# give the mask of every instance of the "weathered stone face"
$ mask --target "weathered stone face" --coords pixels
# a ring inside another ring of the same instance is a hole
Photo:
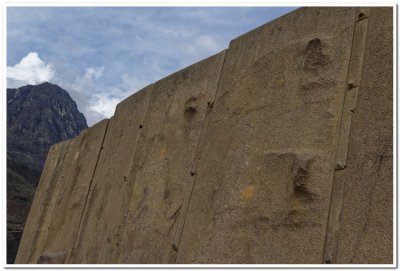
[[[73,193],[65,194],[61,204],[42,208],[43,189],[38,192],[28,223],[32,235],[24,234],[24,245],[18,253],[18,263],[44,261],[49,253],[66,252],[64,263],[361,263],[392,263],[392,155],[392,73],[386,69],[392,67],[392,8],[302,8],[252,31],[232,41],[229,49],[176,73],[153,84],[119,104],[106,129],[91,133],[104,136],[104,141],[96,145],[99,150],[82,162],[67,162],[79,169],[91,161],[96,161],[92,175],[83,175],[70,185],[78,186],[84,183],[79,199]],[[47,233],[43,226],[34,226],[34,214],[47,214],[51,209],[54,214],[48,221],[58,232]],[[53,156],[48,157],[48,171],[65,172],[61,165],[52,165]],[[42,177],[42,186],[55,183],[57,179],[46,173]],[[83,152],[88,156],[88,151],[67,149],[67,157]],[[77,138],[82,146],[99,141]],[[378,42],[377,33],[383,33],[383,43]],[[66,184],[62,191],[75,191]],[[30,248],[35,248],[35,254],[28,254]],[[373,188],[360,184],[367,181]],[[49,198],[58,197],[54,191]],[[62,236],[68,242],[60,242]]]
[[[234,40],[231,44],[226,57],[207,137],[192,196],[181,244],[182,251],[178,256],[178,262],[201,263],[313,263],[321,261],[329,206],[329,197],[334,170],[334,161],[346,82],[347,68],[350,56],[355,9],[304,9],[302,17],[286,16]],[[330,20],[331,16],[342,18],[340,25]],[[242,197],[250,187],[253,192],[251,197]],[[304,18],[313,18],[309,26]]]
[[[369,18],[359,22],[366,24],[364,53],[362,71],[354,75],[354,82],[359,83],[358,96],[355,109],[352,113],[351,124],[348,140],[347,164],[345,169],[335,173],[335,184],[342,189],[332,195],[340,195],[341,213],[338,225],[336,256],[333,262],[344,263],[393,263],[393,256],[393,192],[393,75],[393,61],[392,22],[393,10],[389,8],[370,8],[369,12],[364,11],[364,16]]]

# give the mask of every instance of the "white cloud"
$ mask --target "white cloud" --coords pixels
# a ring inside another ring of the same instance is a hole
[[[98,94],[94,96],[94,98],[88,108],[89,114],[89,115],[93,115],[90,113],[95,113],[94,115],[100,116],[98,115],[100,115],[104,117],[109,118],[113,116],[116,106],[120,101],[121,99],[113,97],[109,97],[107,94],[101,93],[103,94]]]
[[[84,75],[77,78],[74,81],[70,87],[72,92],[79,93],[84,93],[90,90],[96,91],[94,84],[94,82],[102,76],[104,68],[104,66],[100,67],[86,68]]]
[[[218,49],[222,48],[222,45],[218,44],[211,36],[207,35],[200,35],[195,41],[196,44],[200,47],[210,52],[220,50]]]
[[[99,121],[105,118],[110,118],[114,113],[115,108],[118,103],[130,93],[125,90],[126,84],[142,84],[142,81],[127,81],[129,76],[124,76],[125,79],[123,83],[120,87],[114,87],[104,86],[98,79],[103,76],[104,66],[99,67],[92,67],[86,68],[85,72],[80,76],[77,77],[72,83],[64,82],[58,82],[62,87],[68,90],[71,96],[76,102],[80,111],[85,115],[88,125],[90,126]]]
[[[130,91],[137,91],[152,83],[152,82],[139,77],[134,75],[135,74],[130,75],[130,74],[125,73],[121,75],[121,79],[122,83],[121,87]]]
[[[49,81],[53,78],[55,71],[52,64],[47,64],[39,58],[38,52],[30,52],[29,54],[22,58],[20,62],[13,66],[12,67],[8,66],[6,72],[7,70],[7,79],[8,87],[17,87],[22,86],[28,84],[32,85],[44,82]]]
[[[62,8],[11,7],[7,9],[8,17],[7,39],[9,46],[9,66],[20,61],[14,57],[29,52],[30,48],[44,48],[39,52],[42,57],[47,56],[44,62],[35,51],[30,53],[15,66],[7,67],[7,87],[18,87],[22,85],[38,83],[51,80],[68,91],[76,102],[80,111],[85,114],[89,125],[112,115],[117,100],[121,100],[136,91],[174,72],[227,48],[231,39],[293,8],[279,9],[254,7],[250,8],[197,8],[190,7],[168,8]]]
[[[102,67],[90,68],[88,68],[86,69],[84,77],[87,79],[92,80],[94,79],[95,80],[101,77],[103,73],[104,67],[103,65]]]
[[[91,125],[102,118],[106,117],[101,109],[100,111],[98,107],[92,109],[93,104],[97,103],[98,97],[98,93],[102,91],[102,89],[99,85],[98,79],[103,75],[104,66],[100,67],[92,67],[86,68],[84,74],[75,78],[72,83],[68,82],[57,82],[64,88],[68,91],[77,104],[78,108],[85,116],[89,125]],[[96,109],[100,112],[95,112]]]
[[[182,43],[181,47],[181,62],[183,67],[190,65],[222,50],[225,48],[225,44],[217,38],[213,37],[209,35],[199,35],[199,37],[189,41]]]

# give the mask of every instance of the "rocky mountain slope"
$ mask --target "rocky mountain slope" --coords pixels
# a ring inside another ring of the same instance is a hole
[[[76,104],[70,96],[68,92],[56,85],[47,82],[35,86],[29,85],[15,89],[7,89],[7,263],[13,263],[15,258],[22,232],[34,195],[47,154],[51,145],[77,136],[87,125],[84,115],[78,111]]]

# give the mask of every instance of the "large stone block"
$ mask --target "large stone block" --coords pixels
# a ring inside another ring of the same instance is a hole
[[[304,264],[313,263],[392,263],[393,257],[392,122],[392,66],[392,8],[336,8],[301,8],[233,40],[227,50],[173,74],[145,88],[119,104],[113,117],[92,127],[73,140],[53,146],[48,157],[17,257],[17,263],[190,263]]]
[[[190,172],[203,126],[204,117],[214,98],[225,52],[224,52],[174,74],[133,95],[117,107],[115,116],[111,118],[98,168],[94,176],[92,189],[82,223],[74,253],[69,263],[124,263],[169,262],[173,260],[175,252],[172,247],[178,225],[178,220],[183,203],[188,200],[191,186]]]
[[[284,16],[232,41],[227,54],[205,144],[197,170],[197,176],[177,259],[177,263],[318,263],[322,261],[337,143],[349,62],[355,18],[355,8],[304,8]]]
[[[49,174],[47,174],[47,167],[39,183],[50,184],[48,189],[39,189],[36,197],[46,199],[46,202],[37,206],[37,209],[32,208],[32,216],[44,217],[39,230],[36,230],[37,239],[32,244],[23,244],[22,249],[31,250],[29,257],[19,254],[24,252],[18,252],[17,259],[17,263],[67,263],[75,242],[90,186],[107,126],[108,119],[98,123],[89,129],[82,131],[79,137],[68,141],[68,149],[63,156],[63,146],[53,148],[58,161],[57,167],[49,163]],[[60,148],[60,152],[56,152],[56,148]],[[30,233],[26,232],[27,238]]]
[[[357,103],[352,117],[351,130],[349,140],[349,151],[347,161],[347,167],[336,174],[335,181],[342,183],[343,187],[338,236],[337,237],[337,256],[333,263],[345,263],[352,264],[363,263],[386,264],[393,263],[393,106],[393,13],[393,8],[371,8],[367,18],[368,28],[366,37],[364,59]]]
[[[151,95],[152,85],[121,102],[117,107],[114,116],[109,120],[109,124],[99,159],[97,168],[94,174],[91,189],[88,196],[88,202],[84,212],[75,247],[69,263],[98,263],[113,262],[113,252],[121,241],[118,237],[122,227],[125,227],[124,214],[128,208],[130,199],[132,194],[133,184],[131,177],[132,165],[134,160],[138,142],[146,113],[149,95]]]
[[[143,133],[140,138],[131,174],[128,181],[132,183],[132,193],[129,203],[125,209],[125,217],[122,230],[116,232],[121,234],[120,240],[123,240],[118,248],[114,262],[121,263],[175,263],[176,251],[182,229],[194,178],[193,166],[196,155],[201,146],[200,137],[206,130],[208,125],[207,116],[212,106],[217,88],[224,58],[226,52],[222,52],[216,55],[191,66],[155,83],[143,125]]]
[[[34,200],[28,217],[15,262],[17,264],[21,264],[36,263],[38,256],[42,250],[43,246],[43,240],[45,237],[54,207],[54,203],[52,200],[58,180],[61,176],[61,171],[65,156],[67,152],[70,141],[66,141],[52,146],[49,151],[36,192]]]

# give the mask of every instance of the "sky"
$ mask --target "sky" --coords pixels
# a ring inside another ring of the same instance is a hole
[[[251,30],[295,9],[295,7],[113,7],[7,7],[7,88],[15,88],[29,84],[33,85],[48,81],[64,88],[76,102],[79,110],[85,115],[89,126],[114,114],[115,107],[120,101],[146,86],[172,73],[228,48],[231,40]]]

